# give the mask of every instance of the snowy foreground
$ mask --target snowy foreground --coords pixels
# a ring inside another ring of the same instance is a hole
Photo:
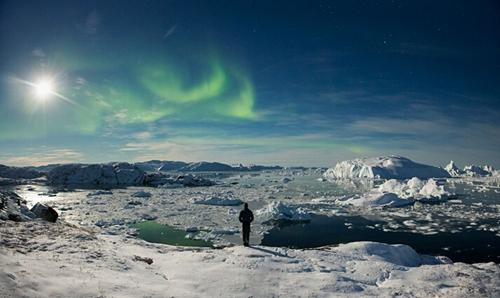
[[[0,222],[0,264],[0,296],[5,297],[246,297],[327,297],[350,296],[458,297],[500,297],[500,266],[494,263],[475,264],[451,263],[445,258],[418,255],[413,249],[404,245],[392,245],[370,242],[356,242],[338,246],[307,250],[298,250],[257,246],[248,248],[237,246],[222,249],[198,248],[186,248],[153,244],[127,237],[99,235],[92,231],[61,222],[53,224],[36,220],[18,223],[10,221]],[[151,258],[153,263],[148,265],[145,258]]]

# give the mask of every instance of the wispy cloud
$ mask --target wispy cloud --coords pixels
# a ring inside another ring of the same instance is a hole
[[[175,33],[177,28],[177,24],[176,24],[172,26],[164,33],[163,38],[163,39],[167,39],[170,36]]]
[[[9,165],[22,166],[28,166],[32,165],[35,166],[56,163],[82,162],[85,157],[83,153],[70,149],[52,149],[39,149],[31,153],[24,153],[20,155],[11,154],[3,157],[2,162]]]

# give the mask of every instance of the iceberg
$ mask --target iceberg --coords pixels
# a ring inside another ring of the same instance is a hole
[[[464,174],[464,171],[463,171],[455,164],[453,160],[451,160],[449,164],[445,167],[445,169],[452,177],[456,177],[460,176]]]
[[[493,173],[487,171],[484,169],[478,166],[474,165],[469,165],[464,168],[464,176],[473,177],[480,177],[489,176]],[[488,168],[486,165],[485,168]]]
[[[453,161],[449,161],[451,162],[444,169],[453,177],[480,177],[495,176],[497,171],[490,165],[484,165],[483,167],[472,165],[465,166],[462,171]]]
[[[144,180],[145,173],[137,167],[128,163],[112,163],[108,164],[66,164],[58,166],[49,171],[47,175],[48,183],[58,185],[60,184],[67,185],[141,185]]]
[[[416,201],[426,202],[445,199],[454,195],[447,191],[432,178],[425,181],[423,181],[416,177],[414,177],[406,182],[401,180],[391,179],[386,181],[366,194],[349,196],[337,199],[337,202],[342,205],[350,205],[360,207],[399,207],[413,204]]]
[[[417,163],[407,158],[399,156],[383,156],[381,157],[357,159],[344,161],[337,163],[334,168],[330,168],[324,173],[324,177],[329,179],[356,178],[381,179],[408,179],[414,177],[423,179],[434,178],[446,178],[450,177],[449,173],[444,169],[428,165]]]
[[[296,222],[311,221],[311,215],[303,209],[284,204],[284,203],[275,201],[260,209],[256,211],[256,215],[260,217],[263,223],[269,223],[275,221],[298,221]]]
[[[363,208],[372,207],[400,207],[413,204],[415,200],[411,198],[400,198],[397,194],[393,193],[383,193],[374,191],[361,196],[357,195],[338,199],[337,202],[341,205],[350,205],[358,207],[365,207]]]

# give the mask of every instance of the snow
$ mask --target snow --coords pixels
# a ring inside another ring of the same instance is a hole
[[[49,171],[47,175],[48,182],[51,184],[61,185],[138,185],[143,183],[144,177],[144,172],[135,166],[127,163],[115,163],[111,164],[67,164],[58,166]]]
[[[310,221],[311,215],[303,209],[299,207],[294,207],[286,204],[280,201],[274,201],[261,209],[257,210],[256,214],[262,222],[285,221]]]
[[[244,203],[240,199],[230,198],[217,197],[213,196],[215,197],[211,197],[199,199],[195,199],[193,203],[196,204],[210,205],[221,206],[237,206],[242,204]]]
[[[0,223],[1,242],[0,259],[0,296],[5,297],[232,297],[335,297],[370,296],[395,297],[500,297],[500,265],[493,263],[475,264],[451,263],[445,258],[420,255],[408,246],[366,242],[357,242],[331,247],[303,250],[257,246],[249,247],[237,246],[220,249],[200,248],[186,248],[155,244],[120,236],[100,235],[90,230],[62,223],[29,222],[15,223],[9,221]]]
[[[324,174],[325,178],[333,179],[346,178],[390,179],[408,179],[413,177],[417,177],[422,179],[435,178],[440,178],[451,177],[444,169],[432,166],[416,163],[407,158],[398,156],[381,156],[381,157],[357,159],[344,161],[337,163],[334,168],[328,169]]]

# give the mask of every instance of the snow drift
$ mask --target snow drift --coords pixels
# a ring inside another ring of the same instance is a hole
[[[324,173],[324,177],[332,179],[345,178],[357,178],[380,179],[408,179],[413,177],[417,177],[422,179],[435,178],[445,178],[450,177],[448,172],[441,168],[417,163],[407,158],[399,156],[384,156],[380,157],[358,159],[343,161],[336,164],[334,168],[330,168]]]

